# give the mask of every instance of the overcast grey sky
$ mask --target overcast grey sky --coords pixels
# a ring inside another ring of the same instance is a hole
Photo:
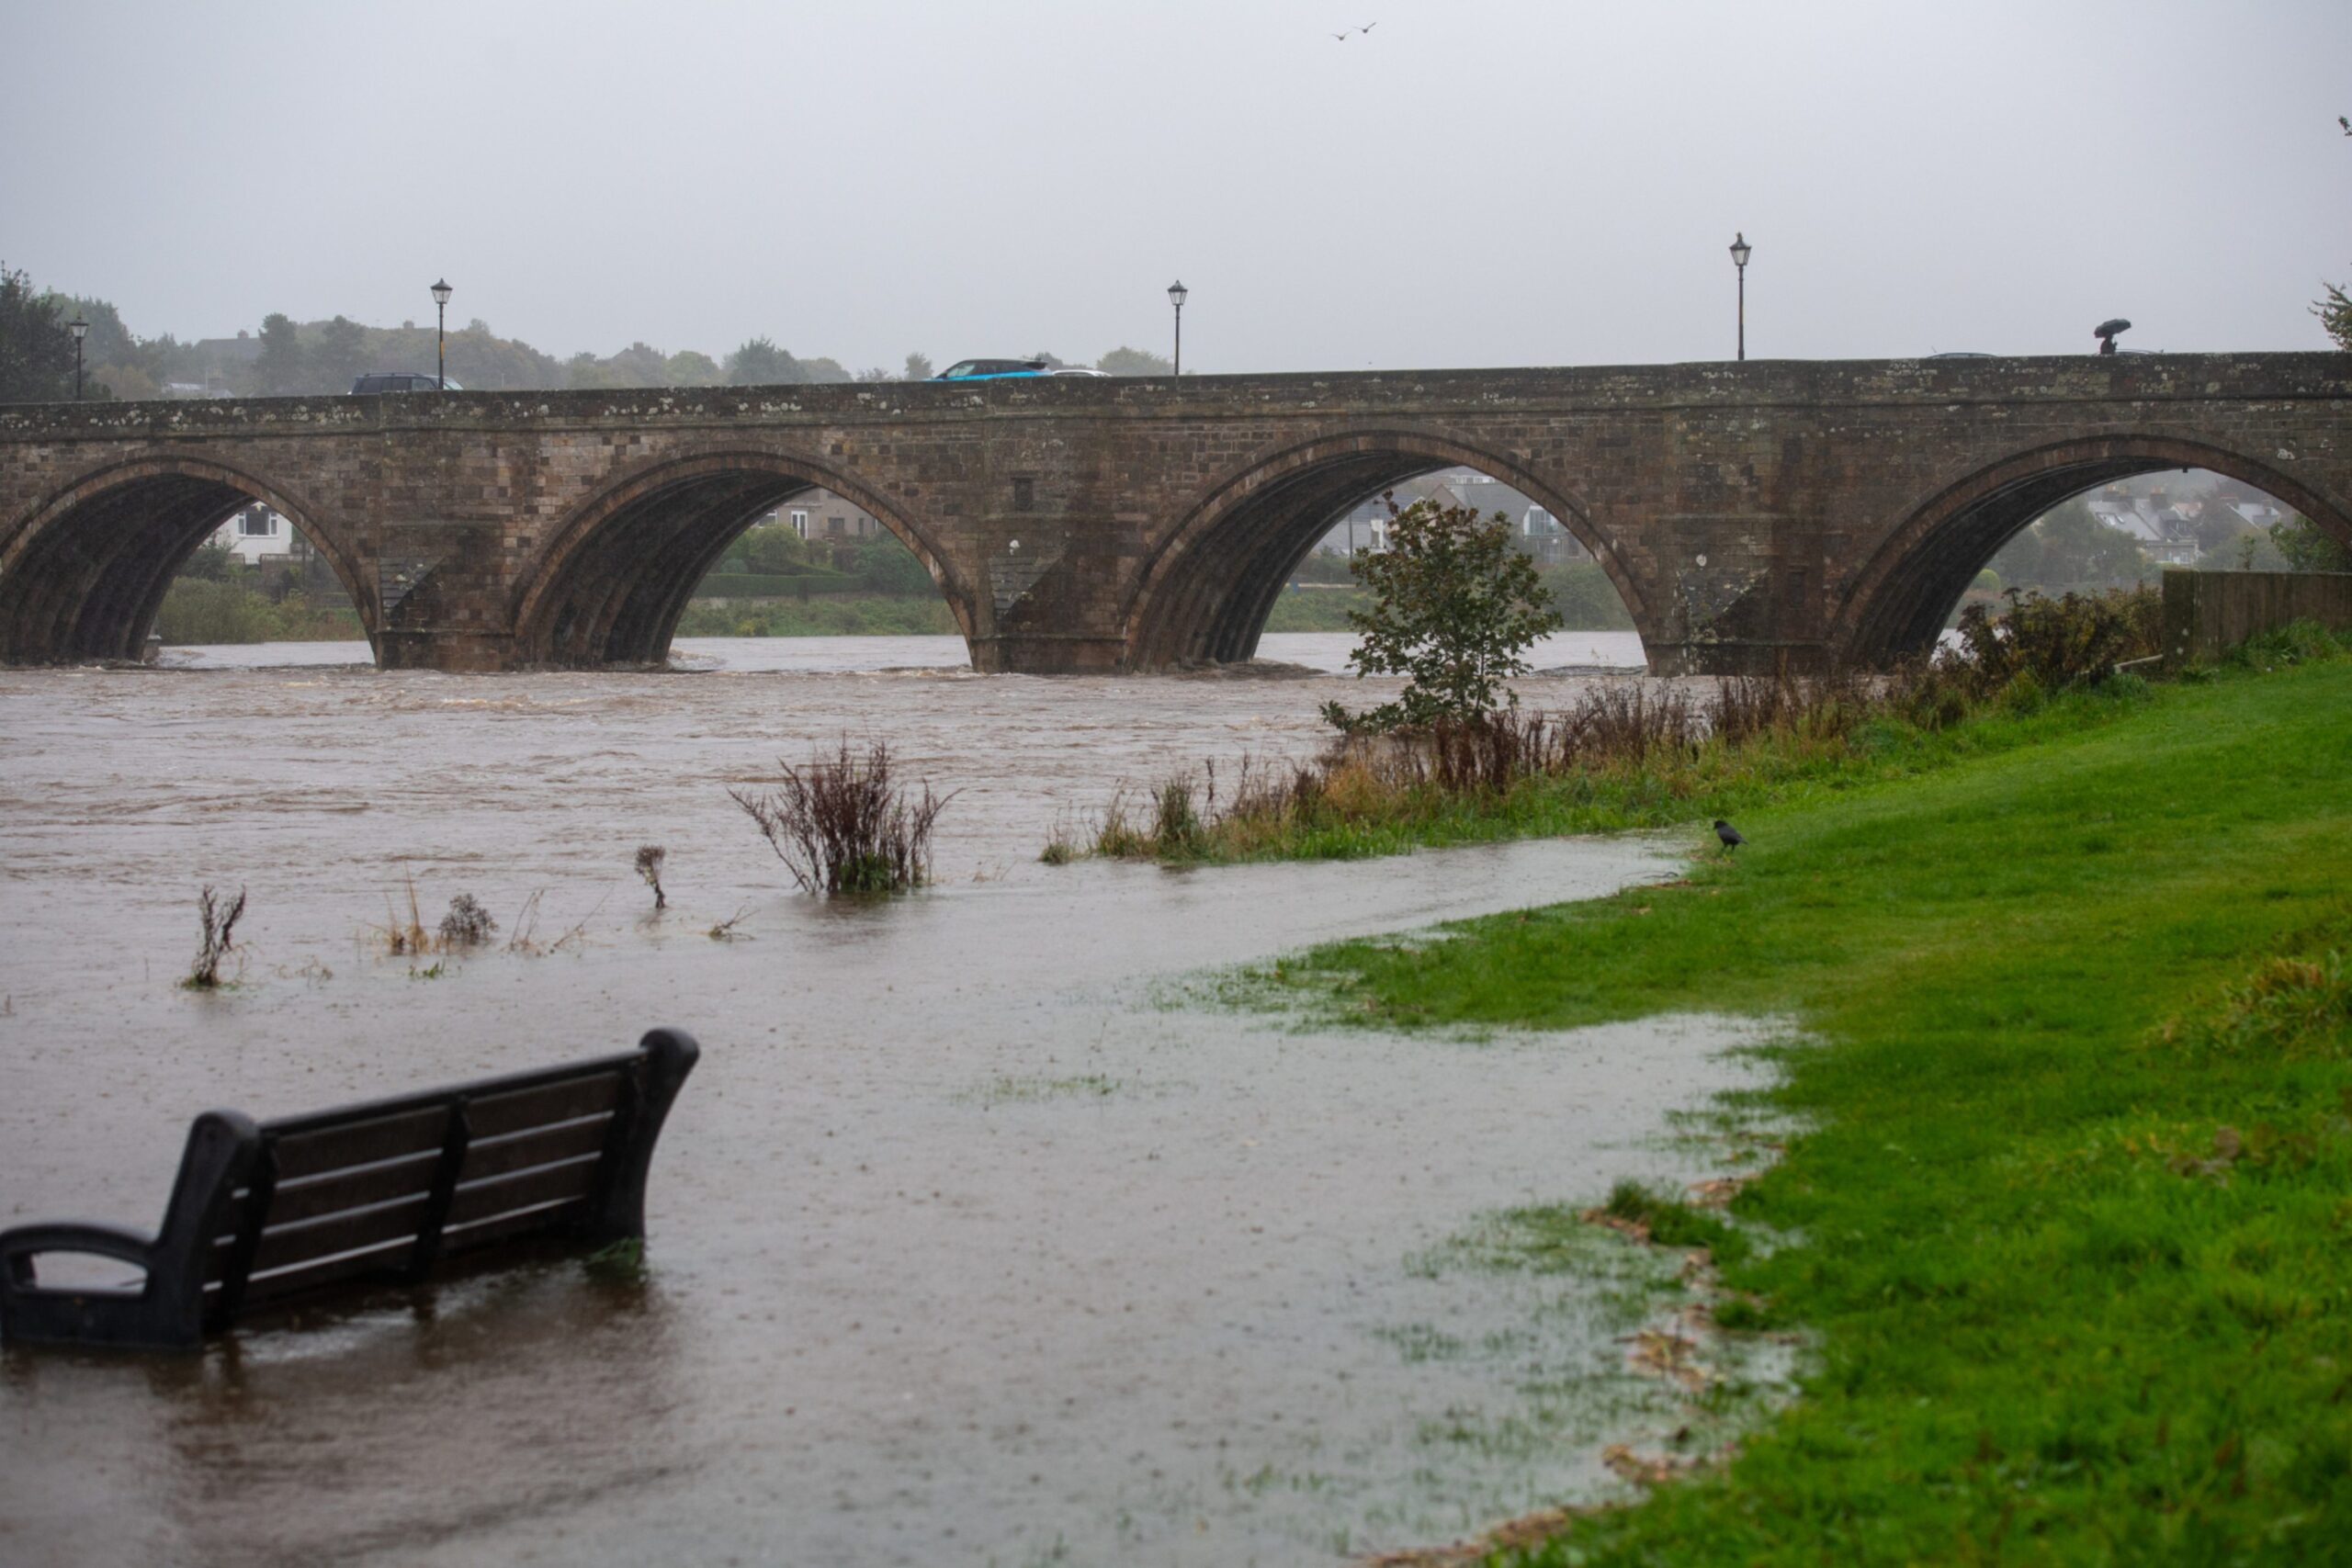
[[[429,282],[448,276],[452,311],[558,355],[644,341],[720,355],[752,334],[856,367],[1040,349],[1087,360],[1121,343],[1167,351],[1170,280],[1186,282],[1185,361],[1206,371],[1638,362],[1729,357],[1734,231],[1749,237],[1749,349],[1760,357],[2087,351],[2093,323],[2119,312],[2139,323],[2127,346],[2179,350],[2325,347],[2308,306],[2324,278],[2352,279],[2352,3],[1564,3],[1543,0],[1190,0],[1183,4],[602,3],[485,0],[295,4],[0,0],[0,258],[45,285],[113,299],[135,333],[225,335],[270,313],[430,321]]]

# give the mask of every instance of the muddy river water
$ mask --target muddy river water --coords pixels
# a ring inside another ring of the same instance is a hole
[[[1323,939],[1603,892],[1672,871],[1663,844],[1543,841],[1360,863],[1192,871],[1035,861],[1055,821],[1201,758],[1305,753],[1319,743],[1317,705],[1363,692],[1341,676],[1051,680],[968,675],[942,638],[683,643],[684,673],[455,677],[351,668],[348,649],[179,650],[163,670],[0,672],[0,1226],[51,1217],[154,1223],[190,1116],[215,1104],[270,1116],[622,1047],[657,1021],[692,1030],[705,1048],[654,1161],[646,1278],[616,1283],[570,1262],[532,1265],[238,1332],[195,1357],[125,1359],[11,1348],[0,1357],[0,1562],[45,1563],[1292,1563],[1444,1540],[1501,1517],[1606,1489],[1598,1444],[1644,1419],[1603,1292],[1577,1279],[1436,1266],[1447,1243],[1511,1204],[1592,1201],[1617,1177],[1681,1178],[1697,1156],[1663,1138],[1668,1114],[1736,1077],[1736,1028],[1703,1021],[1487,1041],[1317,1032],[1190,1002],[1187,979]],[[724,791],[843,735],[888,737],[908,773],[948,791],[932,890],[906,899],[829,906],[800,896]],[[537,956],[495,947],[430,974],[372,937],[413,884],[427,917],[470,892],[513,932],[535,896]],[[240,984],[211,997],[181,991],[200,883],[248,889]],[[629,863],[642,842],[665,846],[672,908],[657,919]],[[1633,662],[1630,639],[1582,638],[1546,650],[1559,666]],[[1343,640],[1269,638],[1262,657],[1336,670]]]

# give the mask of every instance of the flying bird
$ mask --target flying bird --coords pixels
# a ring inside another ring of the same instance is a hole
[[[1737,829],[1724,819],[1715,819],[1713,825],[1715,833],[1725,853],[1747,841]]]
[[[1367,34],[1377,25],[1376,21],[1375,23],[1365,24],[1356,30]]]
[[[1336,40],[1344,42],[1351,33],[1344,31],[1332,35]]]

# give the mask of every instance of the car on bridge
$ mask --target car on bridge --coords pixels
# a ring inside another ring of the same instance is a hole
[[[446,385],[433,375],[408,373],[366,373],[355,378],[350,395],[368,395],[407,392],[465,389],[454,379],[446,380]]]
[[[971,359],[956,363],[932,378],[943,381],[957,381],[1043,377],[1051,373],[1046,362],[1042,359],[1017,360],[1006,359]]]

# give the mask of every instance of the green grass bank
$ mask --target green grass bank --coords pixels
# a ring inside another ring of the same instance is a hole
[[[1403,1027],[1476,1023],[1561,1027],[1691,1009],[1787,1015],[1808,1037],[1784,1050],[1778,1106],[1808,1128],[1731,1212],[1779,1243],[1725,1261],[1726,1283],[1759,1297],[1747,1327],[1804,1325],[1820,1348],[1804,1398],[1753,1436],[1729,1466],[1574,1522],[1562,1538],[1494,1560],[1535,1568],[1577,1563],[2054,1562],[2328,1562],[2352,1559],[2352,660],[2337,660],[2059,702],[1965,724],[1894,781],[1853,775],[1760,798],[1737,819],[1752,842],[1730,859],[1705,843],[1686,883],[1464,924],[1443,943],[1327,947],[1278,973],[1354,1020]]]

